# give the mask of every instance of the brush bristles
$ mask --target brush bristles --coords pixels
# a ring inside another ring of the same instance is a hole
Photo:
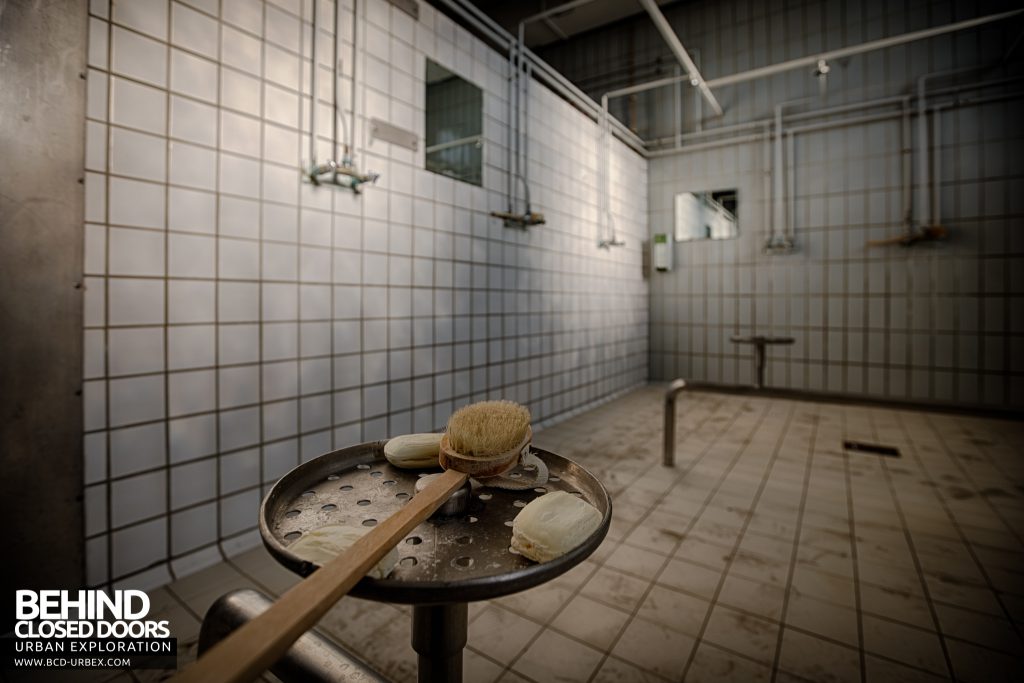
[[[512,401],[503,400],[481,402],[464,407],[453,413],[448,422],[447,431],[450,448],[458,453],[480,457],[492,456],[505,453],[515,448],[523,441],[530,424],[530,414],[528,409]]]

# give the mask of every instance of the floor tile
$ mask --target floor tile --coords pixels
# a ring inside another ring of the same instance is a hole
[[[612,654],[643,668],[670,679],[679,680],[695,642],[692,637],[673,630],[660,624],[640,618],[634,618],[627,627],[612,650]]]
[[[860,680],[860,664],[858,651],[789,629],[785,629],[779,659],[779,669],[822,683],[855,683]]]
[[[642,603],[638,612],[638,616],[654,621],[697,638],[711,604],[704,599],[657,585],[654,585]]]
[[[607,567],[602,567],[590,577],[580,590],[582,594],[594,599],[627,611],[632,611],[640,602],[650,583]]]
[[[938,674],[949,674],[939,636],[933,632],[866,615],[863,619],[864,643],[864,650],[922,669]]]
[[[540,624],[495,605],[491,605],[469,626],[469,644],[477,650],[504,665],[510,664],[542,628]]]
[[[564,633],[572,636],[604,652],[609,648],[624,626],[631,617],[629,613],[593,600],[583,595],[576,595],[551,623],[552,627]]]
[[[723,648],[769,665],[774,662],[777,645],[779,626],[777,622],[771,621],[719,604],[713,610],[706,629],[703,635],[703,639]]]
[[[590,683],[662,683],[668,679],[646,670],[613,656],[609,656],[600,666],[592,679]]]
[[[771,680],[771,670],[770,666],[745,659],[720,649],[702,640],[696,651],[685,678],[686,683],[766,683]]]
[[[1024,429],[1011,422],[892,409],[691,392],[677,424],[677,467],[661,467],[660,419],[664,387],[652,385],[537,432],[536,440],[592,469],[615,497],[612,533],[588,561],[545,585],[494,601],[470,604],[470,642],[465,656],[466,682],[575,680],[612,681],[678,681],[689,661],[687,681],[761,680],[775,658],[786,588],[790,589],[776,683],[861,681],[856,608],[863,609],[865,680],[870,682],[948,680],[948,672],[928,600],[932,600],[958,680],[969,681],[1024,680],[1024,642],[1007,615],[1024,624],[1022,499],[1012,497],[1024,483]],[[153,592],[154,609],[172,620],[184,662],[194,657],[199,619],[215,598],[240,586],[280,595],[298,580],[259,547]],[[415,679],[415,658],[409,643],[410,608],[344,598],[318,624],[324,634],[371,661],[395,681]],[[842,453],[844,438],[879,440],[902,448],[900,460]],[[790,581],[791,543],[799,526],[802,532]],[[804,475],[812,452],[809,488],[804,492]],[[923,584],[911,553],[916,553],[927,582]],[[161,678],[141,672],[134,683]],[[98,680],[119,674],[103,671]]]
[[[838,641],[855,648],[860,648],[857,613],[853,610],[821,601],[814,598],[793,593],[789,597],[785,619],[786,625],[830,639]]]
[[[602,658],[602,653],[597,650],[547,629],[514,663],[514,670],[537,681],[587,682]]]

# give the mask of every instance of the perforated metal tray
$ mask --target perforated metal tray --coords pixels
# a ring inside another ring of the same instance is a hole
[[[557,577],[589,556],[606,536],[611,517],[611,501],[603,485],[577,463],[547,451],[532,449],[547,464],[551,477],[542,488],[514,491],[485,487],[473,491],[466,514],[455,518],[433,518],[419,525],[397,546],[401,561],[387,579],[364,578],[350,593],[356,597],[410,604],[435,604],[483,600],[523,590]],[[328,453],[293,469],[274,485],[261,504],[259,526],[265,546],[282,565],[305,577],[319,567],[291,553],[287,547],[305,533],[329,524],[370,527],[396,511],[412,496],[417,477],[437,470],[407,470],[391,466],[382,455],[385,441],[369,442]],[[601,526],[582,544],[557,560],[537,564],[510,550],[512,520],[524,505],[547,491],[563,490],[578,496],[595,506],[603,515]],[[518,468],[510,473],[515,478],[533,474]]]

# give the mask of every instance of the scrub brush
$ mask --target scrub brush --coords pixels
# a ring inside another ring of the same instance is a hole
[[[513,469],[528,452],[532,436],[529,410],[513,401],[502,400],[476,403],[459,409],[450,417],[445,434],[440,441],[439,464],[446,469],[456,469],[476,478],[495,477]]]

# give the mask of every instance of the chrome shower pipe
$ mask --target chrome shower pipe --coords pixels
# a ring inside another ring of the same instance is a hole
[[[524,191],[525,209],[524,215],[532,215],[532,206],[529,183],[529,133],[530,129],[529,116],[529,98],[530,84],[532,77],[532,65],[526,61],[522,93],[523,110],[522,151],[522,179]]]
[[[312,0],[312,16],[311,49],[312,58],[311,83],[310,130],[309,157],[309,166],[311,170],[317,168],[316,139],[316,128],[318,101],[318,71],[316,50],[318,27],[318,0]]]
[[[516,44],[514,40],[509,42],[507,101],[506,136],[507,142],[506,149],[507,171],[507,187],[506,198],[508,203],[507,210],[509,214],[514,214],[514,201],[513,197],[515,180],[513,170],[513,115],[515,81],[513,76]]]
[[[351,164],[355,149],[355,130],[357,122],[357,70],[358,48],[357,41],[360,34],[358,30],[358,0],[352,0],[353,4],[352,13],[352,50],[350,88],[350,95],[351,119],[348,128],[349,137],[346,161]],[[336,4],[341,0],[335,0]]]
[[[335,0],[333,18],[334,33],[333,38],[333,61],[332,65],[333,83],[332,90],[333,102],[332,151],[334,159],[341,159],[343,164],[351,163],[351,151],[353,147],[353,141],[350,136],[350,123],[346,120],[344,112],[339,100],[339,85],[342,75],[339,65],[340,24],[340,0]],[[353,65],[355,58],[355,52],[354,15],[353,18]],[[338,134],[338,127],[339,119],[342,127],[341,138]],[[339,140],[342,147],[343,154],[339,156]],[[354,88],[355,77],[353,72],[351,82]]]

